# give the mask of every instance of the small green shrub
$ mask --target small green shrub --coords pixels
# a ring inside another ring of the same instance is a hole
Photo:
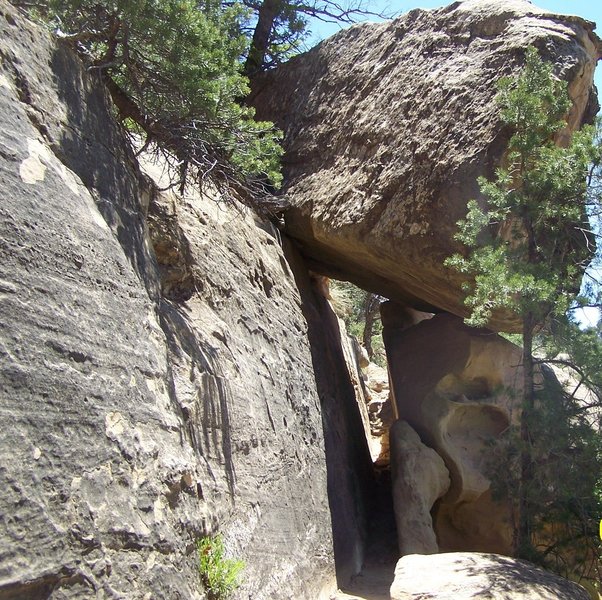
[[[199,571],[202,582],[208,593],[210,600],[225,600],[239,585],[238,577],[246,565],[243,560],[231,559],[224,557],[224,545],[222,537],[218,534],[214,536],[206,536],[197,541],[197,545],[199,560]]]

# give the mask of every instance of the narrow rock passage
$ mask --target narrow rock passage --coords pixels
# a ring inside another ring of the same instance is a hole
[[[352,579],[332,600],[390,600],[389,590],[394,578],[394,572],[398,556],[398,546],[391,490],[390,470],[380,472],[375,495],[373,517],[369,527],[370,536],[368,542],[365,562],[361,572]]]

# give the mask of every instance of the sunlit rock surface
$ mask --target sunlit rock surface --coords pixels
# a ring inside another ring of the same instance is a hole
[[[466,553],[445,553],[433,556],[417,555],[409,555],[400,559],[395,570],[395,579],[390,591],[391,600],[470,600],[476,598],[486,598],[490,600],[589,600],[589,594],[578,585],[549,572],[543,570],[530,563],[499,555],[464,552]]]
[[[431,516],[431,511],[436,500],[446,493],[450,484],[449,474],[444,462],[436,452],[422,443],[418,435],[407,422],[399,420],[394,423],[390,431],[392,489],[395,512],[400,555],[415,554],[434,554],[439,550]]]
[[[491,445],[510,424],[519,422],[522,382],[521,352],[519,348],[489,330],[468,328],[458,316],[440,314],[406,329],[401,326],[383,310],[384,337],[398,418],[405,419],[420,436],[421,440],[440,455],[450,473],[451,486],[436,510],[435,527],[440,550],[465,549],[512,553],[512,533],[510,509],[505,503],[492,501],[491,482],[486,468]]]
[[[219,529],[230,554],[246,561],[241,594],[258,599],[281,598],[314,600],[334,579],[331,518],[328,503],[322,414],[299,290],[276,229],[249,214],[193,195],[182,200],[159,194],[142,175],[115,122],[104,89],[73,54],[0,0],[0,385],[0,484],[0,598],[25,600],[106,597],[140,600],[144,598],[195,599],[205,598],[199,579],[195,540]]]
[[[313,261],[315,270],[354,282],[381,295],[427,310],[434,307],[459,315],[466,314],[460,276],[443,267],[443,260],[458,248],[453,236],[457,220],[465,216],[467,201],[478,196],[477,176],[491,176],[503,157],[510,132],[502,126],[494,99],[498,78],[518,71],[527,46],[536,45],[545,59],[553,62],[558,75],[567,81],[574,104],[568,120],[573,129],[596,114],[598,104],[591,88],[593,72],[600,53],[600,42],[587,20],[549,13],[524,0],[465,0],[437,10],[413,10],[389,23],[357,25],[338,34],[256,82],[253,100],[260,117],[274,120],[285,131],[285,194],[294,206],[286,217],[288,232],[299,241],[303,253]],[[511,317],[496,314],[490,327],[508,330],[518,325]]]

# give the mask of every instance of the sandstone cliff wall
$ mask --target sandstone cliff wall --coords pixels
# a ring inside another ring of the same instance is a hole
[[[73,54],[23,18],[5,1],[0,1],[0,241],[0,475],[0,599],[109,597],[189,599],[203,597],[197,571],[195,539],[219,529],[230,552],[247,562],[239,597],[313,599],[335,579],[321,404],[327,401],[316,382],[298,280],[310,286],[303,261],[297,261],[294,274],[276,229],[246,213],[194,196],[178,200],[158,192],[141,172],[112,117],[104,90]],[[337,419],[346,419],[335,405],[325,411],[326,445],[336,446]],[[355,562],[361,561],[361,532],[342,532],[355,547]],[[344,448],[337,453],[347,469],[357,459]],[[313,323],[313,343],[326,343],[319,323]],[[343,505],[335,519],[351,522]],[[335,498],[338,474],[328,480]]]

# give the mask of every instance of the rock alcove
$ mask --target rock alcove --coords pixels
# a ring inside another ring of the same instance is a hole
[[[468,328],[460,317],[444,313],[425,313],[389,300],[381,303],[382,331],[387,360],[386,371],[370,363],[355,337],[348,336],[341,318],[332,311],[326,299],[333,300],[325,277],[313,276],[314,288],[329,316],[321,315],[321,325],[329,319],[340,342],[334,344],[340,363],[337,372],[347,371],[347,393],[319,390],[326,415],[337,414],[337,427],[325,420],[327,466],[337,572],[343,591],[372,598],[386,597],[399,556],[468,550],[505,554],[512,554],[512,513],[509,503],[493,500],[487,462],[488,449],[518,417],[521,380],[521,350],[491,330]],[[343,457],[341,440],[357,442]],[[319,355],[316,364],[335,364]],[[346,403],[328,408],[336,397]],[[380,405],[378,414],[370,417],[375,403]],[[348,428],[343,436],[343,420]]]

